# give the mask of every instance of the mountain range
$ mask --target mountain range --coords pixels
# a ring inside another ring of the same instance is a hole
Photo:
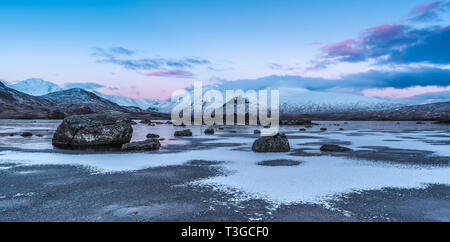
[[[73,114],[92,113],[107,110],[114,110],[129,113],[137,117],[144,117],[169,118],[169,114],[176,103],[162,100],[146,99],[133,99],[128,97],[108,95],[95,91],[90,91],[78,88],[64,89],[53,83],[38,79],[30,79],[9,85],[0,84],[0,118],[60,118]],[[280,116],[285,117],[307,117],[317,119],[365,120],[446,120],[450,111],[450,102],[446,102],[423,105],[404,105],[384,100],[351,94],[313,91],[297,87],[288,87],[282,83],[274,82],[265,88],[280,90]],[[243,86],[236,83],[227,82],[222,84],[203,87],[205,93],[208,89],[226,90],[236,88],[241,88],[245,91],[249,90],[251,86]],[[208,104],[204,102],[202,106],[206,107]],[[193,94],[193,90],[186,90]]]
[[[136,107],[128,107],[122,106],[100,97],[93,93],[79,88],[75,88],[53,92],[42,96],[33,96],[16,90],[7,86],[0,82],[0,118],[21,119],[60,119],[69,115],[94,113],[108,110],[112,110],[127,113],[133,118],[169,119],[168,115],[155,112],[146,112]]]

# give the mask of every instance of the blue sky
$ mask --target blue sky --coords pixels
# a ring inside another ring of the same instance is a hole
[[[445,54],[449,52],[443,40],[448,32],[448,2],[433,2],[409,0],[373,1],[327,0],[311,1],[217,0],[213,1],[199,0],[129,1],[110,0],[44,1],[1,0],[0,5],[0,54],[0,79],[12,82],[34,77],[61,84],[90,82],[105,86],[104,92],[140,98],[167,98],[173,90],[191,85],[194,80],[209,83],[225,80],[254,79],[272,75],[291,75],[303,78],[316,78],[335,81],[323,89],[354,92],[375,96],[392,96],[392,87],[397,92],[412,93],[406,89],[419,85],[427,90],[444,91],[450,83],[446,77],[449,61]],[[399,85],[388,82],[384,85],[370,85],[374,78],[380,78],[379,72],[426,73],[431,70],[435,73],[441,71],[444,79],[416,82]],[[349,76],[363,76],[366,84],[338,85]],[[420,42],[429,43],[428,46],[418,46]],[[377,71],[377,76],[370,76]]]

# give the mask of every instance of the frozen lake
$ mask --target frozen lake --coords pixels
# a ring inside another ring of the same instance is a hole
[[[148,132],[158,134],[163,138],[161,150],[149,152],[114,152],[66,151],[53,148],[51,144],[52,134],[61,121],[37,120],[0,120],[0,169],[6,170],[17,166],[46,165],[77,165],[87,167],[95,173],[128,172],[151,168],[181,165],[194,161],[202,161],[215,162],[224,174],[188,182],[184,185],[207,186],[235,195],[235,199],[243,201],[250,198],[263,199],[273,204],[324,203],[335,196],[353,192],[386,188],[419,188],[431,184],[450,184],[450,148],[450,127],[446,125],[439,125],[428,122],[421,124],[414,122],[358,122],[318,121],[319,125],[300,132],[301,126],[282,126],[280,131],[287,134],[292,152],[284,153],[256,153],[251,151],[251,145],[258,136],[253,134],[254,127],[247,126],[215,128],[215,135],[205,136],[202,131],[207,127],[190,126],[195,136],[186,138],[174,138],[173,131],[183,129],[165,124],[150,126],[143,124],[134,125],[133,141],[143,140]],[[319,149],[322,144],[339,144],[354,150],[348,154],[323,153]],[[278,160],[294,161],[296,165],[290,166],[265,166],[258,163]],[[33,137],[23,137],[18,134],[26,131],[33,132]],[[328,131],[320,131],[325,126]]]

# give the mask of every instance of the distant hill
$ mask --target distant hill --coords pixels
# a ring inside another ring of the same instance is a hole
[[[56,103],[65,112],[73,114],[86,113],[91,113],[100,112],[106,110],[111,110],[123,112],[128,112],[128,109],[120,106],[119,105],[98,96],[91,92],[86,91],[82,89],[76,88],[71,89],[49,93],[40,97],[44,99]]]
[[[111,110],[127,113],[133,118],[143,118],[168,119],[170,116],[154,112],[146,112],[137,107],[123,107],[82,89],[71,89],[55,92],[42,96],[35,96],[29,95],[8,87],[0,82],[0,118],[21,119],[60,119],[69,115],[80,114],[86,114]]]
[[[50,118],[58,115],[58,108],[55,103],[45,99],[38,97],[33,96],[23,93],[11,88],[6,87],[3,83],[0,82],[0,118],[31,118],[35,119],[44,118]]]

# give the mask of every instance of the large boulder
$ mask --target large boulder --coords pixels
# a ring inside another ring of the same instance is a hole
[[[290,151],[290,147],[289,142],[285,134],[277,134],[274,136],[267,136],[261,137],[254,141],[254,142],[252,146],[252,150],[256,152],[288,152]]]
[[[154,150],[159,149],[161,145],[160,144],[159,140],[156,138],[149,138],[149,139],[142,141],[128,143],[123,145],[122,148],[124,150]]]
[[[121,145],[129,142],[131,139],[133,131],[130,119],[124,114],[120,112],[109,111],[103,113],[83,115],[76,115],[70,116],[64,119],[57,129],[53,137],[52,142],[53,145],[61,147],[80,146],[80,147],[87,146],[112,146]]]

